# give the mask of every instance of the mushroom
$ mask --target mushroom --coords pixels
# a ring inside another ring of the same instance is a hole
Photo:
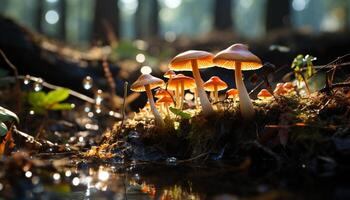
[[[151,109],[152,112],[155,118],[155,120],[156,126],[163,127],[165,126],[164,122],[155,105],[155,104],[151,90],[155,88],[163,86],[165,84],[164,81],[149,74],[142,74],[131,86],[131,90],[137,92],[146,92]]]
[[[162,88],[158,88],[156,91],[155,95],[154,96],[155,98],[159,98],[158,99],[163,97],[166,96],[172,97],[173,94],[172,91],[168,91]]]
[[[261,60],[255,55],[249,51],[247,46],[242,44],[235,44],[216,54],[213,60],[215,64],[221,67],[229,69],[235,69],[235,76],[236,86],[238,90],[240,103],[240,107],[241,113],[244,118],[248,120],[254,117],[255,113],[252,102],[247,91],[242,78],[242,70],[253,70],[258,69],[262,67]]]
[[[230,89],[226,92],[227,98],[232,98],[234,101],[234,106],[236,106],[236,102],[238,95],[238,90],[234,88]]]
[[[195,88],[195,81],[193,78],[186,76],[182,74],[177,74],[179,75],[174,76],[170,82],[168,84],[168,88],[171,89],[175,89],[176,91],[176,96],[177,106],[181,109],[182,109],[184,100],[184,90]]]
[[[158,103],[162,103],[163,104],[163,108],[164,110],[164,106],[166,111],[168,116],[170,116],[169,109],[169,107],[172,103],[173,105],[173,99],[169,96],[164,96],[157,100]]]
[[[259,99],[263,101],[265,101],[270,99],[274,96],[266,89],[262,89],[258,94],[257,96],[258,98]]]
[[[170,63],[170,69],[174,70],[175,71],[192,71],[193,75],[197,88],[197,93],[200,99],[201,104],[204,115],[209,115],[213,113],[214,111],[204,90],[202,85],[203,83],[199,70],[200,69],[211,67],[213,66],[213,56],[211,53],[204,51],[190,50],[185,52],[181,53],[174,57]]]
[[[289,92],[283,87],[283,83],[277,83],[275,90],[273,91],[274,95],[282,96],[283,95],[287,94]]]
[[[286,90],[288,91],[286,92],[290,92],[294,90],[294,86],[292,82],[287,82],[283,84],[283,88]]]
[[[225,90],[227,88],[227,84],[217,76],[212,76],[208,81],[203,84],[204,89],[207,91],[213,92],[214,94],[215,102],[218,102],[218,91]]]
[[[172,77],[176,75],[176,74],[174,71],[170,70],[169,70],[165,73],[164,73],[163,77],[170,79],[168,80],[170,81]]]

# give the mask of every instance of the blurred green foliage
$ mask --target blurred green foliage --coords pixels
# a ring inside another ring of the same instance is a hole
[[[44,114],[49,110],[69,110],[73,108],[71,104],[69,103],[60,103],[65,100],[69,97],[69,90],[64,88],[60,88],[55,90],[54,90],[47,93],[41,91],[39,92],[30,92],[28,95],[28,102],[31,106],[33,111],[36,113],[40,114]]]

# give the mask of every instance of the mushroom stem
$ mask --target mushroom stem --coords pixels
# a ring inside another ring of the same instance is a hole
[[[203,81],[201,78],[201,76],[198,68],[198,64],[196,60],[191,60],[192,70],[193,76],[195,80],[197,88],[197,92],[200,99],[201,104],[204,115],[209,115],[213,113],[214,111],[203,88]]]
[[[235,62],[235,78],[236,86],[238,90],[238,94],[240,103],[240,108],[241,114],[243,118],[248,120],[254,117],[255,112],[250,98],[243,81],[242,79],[241,62]]]
[[[145,88],[146,92],[149,102],[151,109],[152,112],[155,118],[155,122],[156,126],[160,127],[164,127],[165,125],[165,124],[162,118],[155,105],[155,104],[152,93],[151,92],[150,85],[145,85]]]
[[[181,90],[180,105],[180,109],[182,110],[183,109],[184,99],[184,81],[181,81],[180,89],[181,87],[180,91]]]
[[[167,113],[167,116],[170,117],[169,107],[169,103],[165,103],[165,107],[167,108],[165,108]]]
[[[175,92],[176,100],[176,106],[174,106],[178,108],[180,103],[179,98],[180,97],[179,92],[179,86],[177,83]]]
[[[217,85],[214,85],[214,94],[215,102],[218,102],[218,92]]]

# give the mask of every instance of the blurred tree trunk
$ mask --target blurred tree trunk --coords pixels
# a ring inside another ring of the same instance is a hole
[[[135,32],[136,38],[144,39],[147,38],[158,36],[159,30],[159,23],[158,19],[159,7],[158,0],[151,0],[147,1],[143,0],[139,0],[138,3],[138,7],[135,16]]]
[[[35,27],[37,31],[37,32],[42,33],[43,33],[42,23],[44,7],[44,0],[36,0],[38,1],[37,4],[36,14],[35,19],[36,17],[35,22]]]
[[[266,29],[268,32],[272,30],[284,28],[289,27],[290,23],[291,5],[291,1],[289,0],[268,0],[267,2],[266,17]]]
[[[6,9],[7,11],[8,1],[10,0],[3,0],[1,3],[0,9],[0,13],[5,13]]]
[[[215,30],[228,30],[232,28],[232,9],[231,5],[232,1],[230,0],[215,0],[214,5],[214,26]]]
[[[117,36],[119,36],[119,17],[118,0],[95,0],[95,10],[94,15],[95,13],[93,25],[92,36],[93,42],[99,41],[103,44],[110,44],[112,45],[117,42]]]
[[[63,42],[66,38],[66,10],[67,12],[66,7],[66,0],[60,0],[59,5],[60,15],[59,28],[58,35],[59,33],[58,38],[61,39]]]

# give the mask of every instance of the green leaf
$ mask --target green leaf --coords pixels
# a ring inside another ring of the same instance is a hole
[[[0,122],[0,136],[2,136],[6,135],[6,134],[8,130],[7,126],[2,122]]]
[[[45,102],[46,105],[50,105],[56,103],[66,100],[69,96],[69,90],[64,88],[58,88],[58,89],[51,91],[46,95]]]
[[[19,119],[17,115],[11,111],[0,106],[0,120],[1,122],[10,121],[14,121],[14,120],[18,123],[19,123]]]
[[[180,116],[182,118],[186,119],[190,119],[191,117],[192,116],[188,113],[184,112],[181,110],[176,108],[170,107],[169,106],[169,110],[176,115]]]
[[[43,107],[45,102],[46,94],[44,92],[40,91],[41,92],[30,92],[28,95],[28,100],[29,104],[33,107]]]
[[[72,104],[68,103],[60,103],[62,104],[57,104],[51,105],[53,106],[48,109],[52,110],[71,110],[73,108]]]

